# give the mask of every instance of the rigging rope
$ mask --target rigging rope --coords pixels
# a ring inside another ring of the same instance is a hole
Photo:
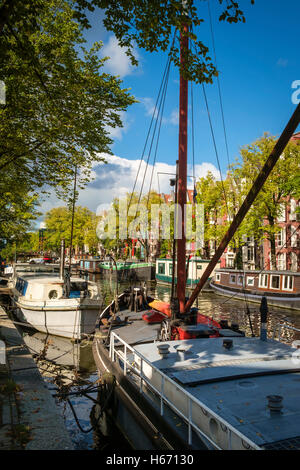
[[[157,113],[157,106],[161,97],[162,89],[163,89],[166,78],[166,76],[169,70],[170,66],[170,58],[168,55],[168,57],[164,71],[156,101],[152,115],[152,116],[150,124],[147,134],[145,143],[140,161],[139,166],[134,183],[129,202],[127,209],[127,216],[131,205],[132,199],[137,183],[139,175],[141,168],[142,162],[144,158],[145,153],[154,120]],[[174,42],[177,30],[175,30],[171,48],[171,50],[174,45]],[[155,127],[156,129],[157,122],[157,118],[156,121]],[[148,156],[148,163],[149,161],[149,154]]]
[[[228,143],[227,134],[224,115],[223,104],[222,100],[221,87],[219,77],[219,75],[217,75],[217,81],[219,98],[221,111],[223,127],[225,143],[226,151],[227,155],[228,167],[230,164],[229,154]],[[215,66],[217,70],[217,61],[215,43],[213,28],[212,22],[212,18],[210,4],[210,0],[208,0],[208,5],[209,17],[210,27],[212,39],[212,45],[214,56]]]

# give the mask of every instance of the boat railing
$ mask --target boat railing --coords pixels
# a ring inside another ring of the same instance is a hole
[[[145,384],[149,388],[160,398],[160,415],[164,416],[166,405],[186,422],[188,429],[188,436],[187,440],[189,445],[192,446],[192,431],[198,433],[206,440],[217,450],[222,450],[213,439],[204,432],[192,419],[192,404],[200,407],[204,414],[208,416],[219,424],[223,430],[227,430],[228,434],[227,450],[232,450],[232,437],[235,436],[240,439],[245,449],[258,450],[262,450],[259,446],[240,432],[229,423],[218,415],[212,410],[160,370],[114,332],[111,332],[110,339],[110,347],[109,351],[110,359],[115,363],[117,356],[123,364],[123,372],[126,377],[129,370],[133,371],[138,376],[140,393],[143,394],[143,388]],[[188,412],[186,413],[179,409],[165,394],[166,384],[168,383],[172,385],[187,399],[187,408]],[[155,386],[148,377],[144,374],[143,369],[145,364],[152,369],[152,376],[155,372],[160,379],[160,388]],[[140,362],[139,365],[134,361],[129,362],[128,353],[134,354],[135,358],[139,358]]]
[[[273,332],[273,336],[272,339],[276,339],[276,334],[277,336],[277,340],[281,342],[283,342],[282,337],[282,332],[284,329],[289,330],[295,331],[300,333],[300,329],[297,328],[287,323],[278,323],[274,328]]]

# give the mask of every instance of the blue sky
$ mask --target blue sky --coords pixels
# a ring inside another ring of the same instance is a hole
[[[246,15],[246,23],[230,24],[217,21],[222,9],[217,0],[210,0],[217,58],[229,150],[230,163],[238,156],[240,147],[249,144],[267,132],[276,135],[280,134],[296,108],[291,99],[293,91],[292,84],[295,80],[300,80],[299,59],[299,36],[300,1],[296,0],[256,0],[255,5],[251,5],[250,0],[241,0],[240,5]],[[142,152],[151,118],[151,109],[156,99],[167,57],[164,53],[147,53],[143,50],[138,49],[139,64],[137,68],[131,66],[126,55],[118,46],[114,37],[103,28],[101,12],[89,13],[92,28],[85,33],[88,47],[95,41],[103,41],[102,53],[113,58],[107,62],[106,70],[121,77],[125,88],[130,88],[132,93],[140,102],[131,106],[123,117],[125,127],[112,133],[114,140],[112,151],[116,158],[110,157],[108,166],[102,165],[95,167],[95,180],[81,195],[79,202],[93,210],[100,205],[108,204],[120,189],[120,195],[131,189]],[[163,123],[157,157],[157,171],[174,171],[178,150],[178,127],[177,118],[179,95],[178,72],[173,65],[171,69]],[[201,86],[193,86],[195,134],[195,162],[197,166],[197,175],[202,175],[209,169],[218,174],[217,163]],[[222,172],[226,173],[227,159],[217,85],[217,81],[212,85],[206,85],[206,89]],[[205,21],[199,30],[199,38],[211,48],[212,42],[210,30],[207,1],[195,0]],[[109,176],[111,180],[111,191],[100,184]],[[168,178],[161,177],[162,189],[168,193]],[[191,141],[189,141],[188,164],[192,164]],[[154,182],[157,190],[157,175]]]

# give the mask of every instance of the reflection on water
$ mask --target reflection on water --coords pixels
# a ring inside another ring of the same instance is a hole
[[[84,341],[80,343],[75,343],[68,339],[51,336],[23,328],[22,333],[26,343],[32,353],[47,384],[53,395],[63,390],[65,394],[64,398],[56,396],[56,402],[60,409],[76,449],[103,449],[110,448],[112,442],[92,430],[91,413],[94,407],[93,399],[97,398],[96,387],[92,388],[98,378],[95,364],[93,359],[91,342]],[[245,331],[247,335],[251,335],[250,321],[256,336],[259,335],[260,319],[259,304],[249,303],[220,296],[213,293],[202,293],[198,299],[198,306],[201,312],[217,320],[225,319],[230,323],[238,323],[240,328]],[[269,312],[268,323],[268,334],[270,338],[279,323],[286,323],[300,329],[300,313],[272,307]],[[108,303],[125,288],[130,286],[130,282],[117,283],[113,280],[102,280],[99,275],[90,275],[90,280],[97,282],[101,291],[104,305]],[[148,294],[165,301],[170,301],[170,288],[152,282],[147,284]],[[291,330],[283,330],[282,337],[284,341],[289,342],[300,338],[300,334]],[[118,436],[119,449],[126,448],[126,443],[122,442],[121,436]],[[85,390],[89,387],[90,392],[86,395],[78,394],[81,390]],[[75,416],[67,400],[69,399],[75,412]]]

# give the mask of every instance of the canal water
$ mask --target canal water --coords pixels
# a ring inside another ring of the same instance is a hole
[[[64,419],[74,445],[77,450],[120,450],[129,448],[125,439],[115,431],[113,440],[102,435],[93,429],[93,415],[97,394],[96,390],[98,377],[92,353],[92,345],[90,341],[83,341],[79,344],[67,339],[44,334],[18,326],[23,336],[25,342],[30,350],[49,389],[55,398],[56,403]],[[211,317],[215,320],[226,320],[230,323],[237,323],[241,329],[250,337],[252,333],[259,335],[260,318],[259,304],[243,302],[234,298],[223,297],[210,292],[202,293],[198,299],[198,307],[202,313]],[[270,307],[268,321],[268,334],[270,338],[277,332],[277,325],[282,324],[300,329],[300,314],[293,311]],[[124,282],[117,285],[115,281],[103,280],[97,275],[90,275],[90,280],[97,282],[101,291],[104,303],[108,303],[129,284]],[[165,301],[170,301],[170,287],[148,282],[148,292],[155,297]],[[288,343],[300,338],[300,333],[286,327],[281,330],[282,339]]]

